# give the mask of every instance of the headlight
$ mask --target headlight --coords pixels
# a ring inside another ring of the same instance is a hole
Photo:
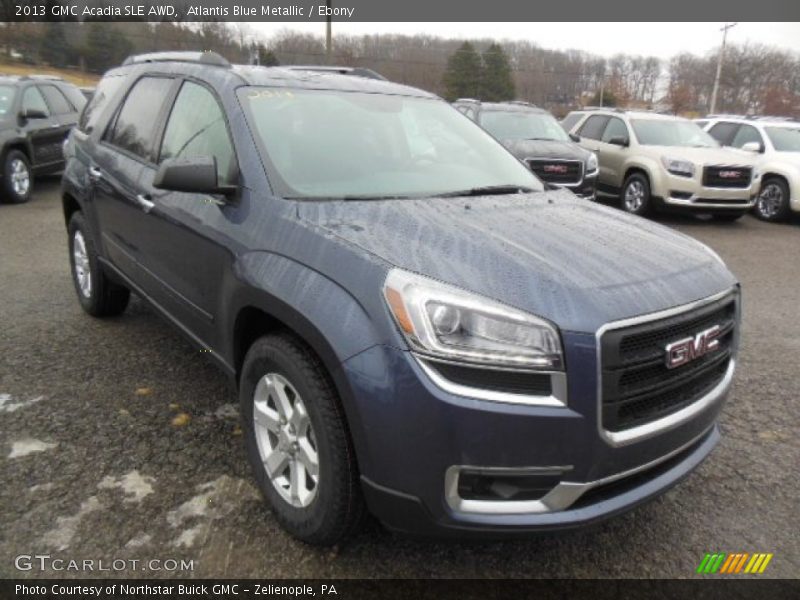
[[[559,370],[563,368],[562,352],[557,328],[545,320],[494,301],[437,281],[397,269],[391,269],[384,284],[384,295],[394,319],[413,349],[421,353],[446,359],[503,366],[513,366],[547,370]]]
[[[667,171],[675,175],[686,177],[693,177],[695,173],[695,165],[689,161],[678,159],[663,157],[661,157],[662,163]]]
[[[595,172],[598,168],[598,160],[596,154],[591,153],[589,158],[587,162],[587,173],[591,173]]]

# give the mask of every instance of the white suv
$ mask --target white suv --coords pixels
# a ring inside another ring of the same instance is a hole
[[[800,212],[800,122],[770,118],[749,119],[744,117],[712,116],[701,121],[705,129],[722,145],[747,150],[754,153],[759,170],[762,175],[760,193],[754,209],[756,216],[767,221],[776,221],[785,220],[791,211]]]
[[[697,125],[686,119],[644,111],[625,111],[614,109],[586,110],[570,131],[580,136],[580,145],[596,153],[599,161],[597,193],[621,198],[622,209],[634,214],[644,215],[655,209],[711,214],[719,220],[734,221],[753,207],[759,187],[754,157],[750,153],[723,148]]]

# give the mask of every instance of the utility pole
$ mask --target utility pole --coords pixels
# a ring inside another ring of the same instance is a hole
[[[331,64],[332,60],[332,29],[331,4],[332,0],[326,0],[326,6],[328,10],[326,18],[326,59],[328,64]]]
[[[729,23],[723,26],[720,30],[723,34],[722,43],[718,58],[716,73],[710,104],[709,114],[714,114],[716,110],[716,106],[719,84],[726,43],[727,31],[737,25],[737,23],[733,23]]]

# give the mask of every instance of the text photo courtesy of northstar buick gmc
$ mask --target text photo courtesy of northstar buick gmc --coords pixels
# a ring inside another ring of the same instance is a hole
[[[568,190],[550,189],[494,138],[440,98],[414,88],[352,74],[232,65],[213,52],[137,56],[105,74],[69,142],[62,192],[72,278],[79,303],[90,316],[122,314],[133,291],[185,334],[237,384],[247,454],[257,483],[278,522],[295,537],[313,544],[336,544],[356,529],[367,509],[391,530],[436,536],[506,536],[586,525],[631,509],[678,483],[707,457],[721,437],[716,422],[733,378],[739,341],[739,284],[717,255],[703,244],[657,224],[578,198]]]

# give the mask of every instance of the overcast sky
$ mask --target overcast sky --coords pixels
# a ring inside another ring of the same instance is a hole
[[[668,58],[682,51],[703,55],[721,43],[720,23],[423,23],[340,23],[333,21],[334,38],[337,33],[357,35],[374,33],[427,34],[450,38],[485,38],[527,40],[549,49],[576,49],[607,56],[622,52],[632,54],[651,55]],[[728,40],[732,43],[763,43],[800,53],[800,23],[740,23],[729,31]],[[325,23],[253,23],[247,24],[269,39],[283,28],[324,35]]]

